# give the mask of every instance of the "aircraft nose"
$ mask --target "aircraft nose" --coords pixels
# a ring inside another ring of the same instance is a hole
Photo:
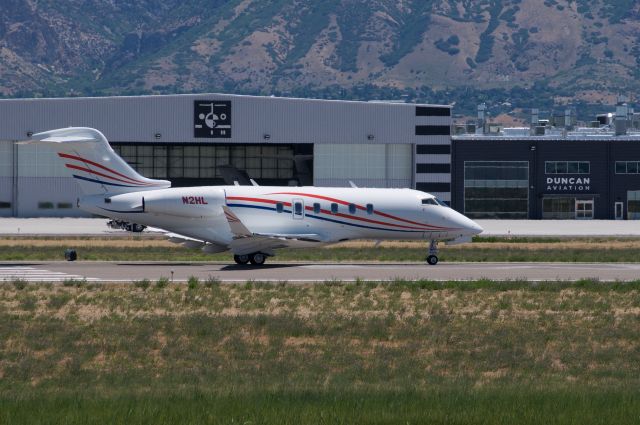
[[[472,224],[470,227],[470,229],[473,233],[475,235],[482,233],[484,230],[482,227],[472,220],[470,220]]]
[[[457,213],[456,220],[456,224],[461,228],[462,228],[465,233],[469,235],[475,235],[479,234],[483,232],[483,228],[474,221],[459,213]]]

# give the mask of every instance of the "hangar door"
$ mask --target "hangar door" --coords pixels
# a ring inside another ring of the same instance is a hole
[[[348,186],[350,180],[359,186],[368,187],[412,187],[413,167],[412,144],[314,144],[314,186]]]

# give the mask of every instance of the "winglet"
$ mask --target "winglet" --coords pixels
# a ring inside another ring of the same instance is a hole
[[[240,237],[244,237],[251,236],[252,234],[236,215],[232,211],[229,207],[223,205],[222,207],[230,227],[231,231],[235,236]]]

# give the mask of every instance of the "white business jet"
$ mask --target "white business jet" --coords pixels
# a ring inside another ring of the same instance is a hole
[[[198,247],[209,253],[233,251],[235,263],[261,265],[280,248],[309,248],[355,239],[383,240],[388,239],[430,240],[427,263],[437,265],[437,242],[462,243],[471,241],[471,237],[482,232],[482,228],[468,218],[448,207],[430,194],[410,189],[303,187],[241,186],[215,186],[171,188],[170,181],[149,179],[140,175],[115,153],[102,133],[96,129],[71,127],[34,134],[25,144],[46,144],[54,149],[62,163],[80,186],[83,195],[77,201],[78,207],[87,212],[121,221],[155,227],[167,231],[171,241],[192,248]]]

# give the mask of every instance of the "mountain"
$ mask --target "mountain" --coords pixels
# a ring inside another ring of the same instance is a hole
[[[618,94],[631,94],[638,90],[640,73],[640,2],[632,0],[368,0],[139,0],[134,2],[121,0],[5,0],[0,8],[0,94],[4,97],[100,95],[213,91],[355,99],[392,98],[432,102],[455,102],[462,112],[472,112],[476,102],[487,101],[497,114],[515,106],[534,106],[612,104]]]

